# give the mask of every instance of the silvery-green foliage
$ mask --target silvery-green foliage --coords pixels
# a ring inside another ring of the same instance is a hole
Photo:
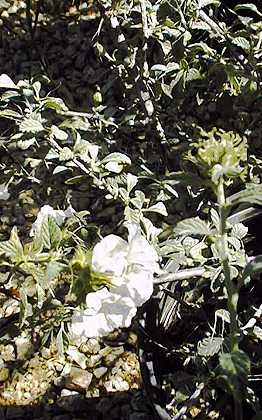
[[[19,329],[40,327],[44,333],[41,338],[43,343],[55,342],[59,353],[64,353],[71,339],[68,328],[74,308],[85,304],[87,294],[110,286],[111,275],[92,268],[92,249],[108,235],[118,233],[124,237],[123,223],[135,223],[158,253],[161,264],[154,288],[162,294],[160,324],[174,344],[172,350],[187,373],[180,373],[180,377],[173,380],[176,402],[190,401],[195,385],[200,393],[194,403],[200,403],[203,394],[212,402],[221,395],[219,388],[231,393],[236,402],[253,394],[247,385],[250,373],[250,354],[232,346],[232,313],[227,306],[231,291],[226,283],[230,277],[236,300],[246,292],[253,298],[261,267],[260,255],[249,258],[246,251],[249,236],[245,221],[260,213],[256,206],[261,206],[261,161],[250,139],[249,113],[259,99],[261,80],[261,14],[254,2],[235,5],[230,12],[220,0],[149,1],[99,0],[95,3],[96,16],[89,28],[90,48],[100,72],[95,83],[88,83],[85,106],[86,112],[77,111],[61,98],[58,87],[45,77],[15,81],[7,74],[0,75],[0,86],[1,160],[0,208],[15,201],[25,189],[32,192],[37,209],[29,209],[30,196],[23,212],[30,215],[24,226],[11,228],[13,221],[1,231],[0,246],[1,269],[6,276],[0,286],[14,301],[14,309],[19,315]],[[241,297],[236,318],[239,345],[248,341],[257,356],[256,347],[261,340],[261,306],[246,304]],[[34,29],[30,9],[40,4],[50,13],[66,11],[66,2],[27,2],[27,26],[33,37]],[[70,346],[67,351],[80,363],[79,354]],[[218,199],[223,183],[225,195],[223,206]],[[52,310],[51,320],[41,321],[41,313],[46,314]],[[78,208],[69,216],[62,216],[75,203]],[[0,8],[9,8],[9,1],[0,1]],[[258,362],[251,360],[252,369],[260,369]],[[181,410],[189,415],[189,405],[184,405]],[[180,409],[177,404],[173,414],[179,415]],[[235,108],[240,110],[232,123]],[[177,349],[174,337],[181,340]],[[226,238],[226,256],[222,237]],[[53,206],[49,213],[45,213],[48,205]],[[230,267],[225,271],[225,261]]]

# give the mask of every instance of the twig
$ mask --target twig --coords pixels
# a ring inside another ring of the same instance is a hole
[[[179,271],[175,273],[171,273],[165,274],[159,277],[154,282],[154,284],[159,285],[164,284],[175,281],[180,280],[188,279],[192,277],[201,277],[207,270],[203,267],[196,267],[198,268],[187,269]]]

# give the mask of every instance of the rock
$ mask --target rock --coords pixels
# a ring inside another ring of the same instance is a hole
[[[70,345],[66,351],[66,352],[71,359],[81,367],[81,369],[85,369],[87,366],[87,360],[86,356],[75,347]]]
[[[5,345],[4,347],[4,345],[0,347],[1,358],[6,362],[14,361],[16,359],[13,345],[9,344]]]
[[[99,353],[100,349],[100,345],[97,339],[91,338],[93,339],[89,339],[86,343],[81,346],[80,351],[82,351],[84,353],[96,354]]]
[[[72,384],[73,384],[82,389],[87,389],[89,386],[92,380],[93,374],[87,371],[76,367],[72,367],[69,375],[72,382]]]
[[[69,373],[55,380],[54,383],[56,386],[66,388],[71,390],[82,391],[87,390],[92,380],[93,376],[94,375],[90,372],[76,367],[71,367]]]
[[[113,392],[118,391],[120,392],[127,391],[131,388],[130,387],[127,381],[120,377],[114,377],[104,383],[104,386],[108,393],[109,392]]]
[[[25,360],[27,359],[29,355],[33,353],[33,345],[30,339],[25,337],[18,337],[14,340],[15,342],[15,343],[17,351],[17,359],[20,360]]]
[[[57,372],[62,372],[63,368],[64,368],[64,364],[63,364],[59,362],[54,362],[54,366]]]
[[[4,382],[8,379],[9,375],[9,371],[8,368],[4,367],[0,367],[0,382]]]
[[[98,379],[102,377],[108,370],[106,367],[100,366],[102,367],[99,367],[95,369],[94,370],[93,372],[96,378],[98,378]]]
[[[61,397],[63,397],[75,395],[79,395],[80,394],[76,391],[74,391],[66,389],[62,389],[61,392]]]
[[[102,355],[97,354],[95,355],[90,355],[92,356],[88,357],[87,362],[87,367],[91,368],[97,366],[99,363],[102,357],[100,356]]]
[[[50,359],[51,357],[51,352],[49,348],[45,347],[43,347],[41,351],[41,353],[42,357],[46,359]]]

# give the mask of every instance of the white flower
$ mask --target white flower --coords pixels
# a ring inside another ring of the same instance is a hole
[[[46,217],[51,216],[60,227],[63,223],[64,223],[65,219],[70,217],[74,214],[74,210],[72,207],[68,207],[65,211],[61,210],[57,210],[53,209],[50,205],[44,205],[40,210],[35,221],[32,225],[32,227],[30,231],[30,235],[31,237],[36,235],[40,230],[43,222]]]
[[[7,185],[3,184],[0,184],[0,200],[8,200],[10,196],[10,194],[9,194]]]
[[[95,292],[88,294],[86,298],[86,309],[81,312],[76,310],[72,318],[72,332],[78,336],[92,337],[103,336],[117,328],[124,327],[129,327],[138,307],[150,298],[153,291],[153,275],[159,268],[157,263],[158,257],[154,249],[142,235],[140,229],[135,224],[128,224],[129,238],[128,242],[115,235],[109,235],[103,239],[94,247],[92,259],[92,266],[93,270],[105,273],[111,273],[113,287],[109,290],[105,287]]]

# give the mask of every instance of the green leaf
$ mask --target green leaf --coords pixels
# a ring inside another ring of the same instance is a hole
[[[24,259],[24,256],[23,247],[20,240],[18,236],[17,228],[18,227],[14,226],[11,232],[10,239],[1,243],[0,244],[0,254],[5,254],[5,256],[10,258],[13,261],[18,263]]]
[[[156,64],[152,66],[150,70],[156,72],[166,72],[167,70],[167,66],[162,64]]]
[[[130,173],[128,173],[127,176],[127,190],[129,194],[136,185],[138,181],[138,178]]]
[[[38,233],[37,236],[41,242],[43,246],[47,249],[56,248],[59,243],[60,243],[62,238],[62,234],[60,229],[59,227],[52,216],[47,216],[49,217],[45,217],[41,225],[41,228]]]
[[[62,322],[58,333],[56,337],[56,345],[58,353],[61,357],[63,355],[65,350],[64,347],[64,341],[63,337],[64,333],[64,323]]]
[[[246,279],[251,276],[255,274],[258,274],[262,272],[262,255],[257,255],[252,261],[248,263],[244,269],[242,276],[242,280],[244,283]]]
[[[60,165],[56,167],[55,168],[53,171],[53,175],[57,174],[61,172],[67,171],[69,168],[65,166]]]
[[[131,161],[129,157],[121,153],[115,152],[106,156],[102,161],[103,163],[112,162],[110,161],[115,161],[119,163],[131,165]]]
[[[72,160],[74,158],[74,154],[70,148],[68,147],[64,147],[60,150],[59,155],[59,160],[61,161],[65,161]]]
[[[62,99],[53,97],[49,97],[43,100],[43,102],[44,108],[48,109],[52,109],[56,111],[68,111],[68,109],[64,103]]]
[[[145,195],[142,191],[138,190],[136,191],[135,192],[135,197],[130,200],[133,205],[138,209],[141,210],[145,201]]]
[[[24,289],[22,288],[19,289],[20,301],[20,311],[19,315],[20,329],[24,324],[25,322],[28,317],[32,316],[33,311],[32,310],[32,306],[28,301],[27,295]]]
[[[164,204],[165,203],[159,202],[157,204],[153,205],[148,208],[143,210],[145,212],[153,212],[158,213],[164,216],[168,216],[167,210]]]
[[[236,38],[232,38],[232,43],[243,49],[248,51],[249,49],[250,51],[250,43],[246,38],[242,37],[234,37]]]
[[[234,10],[237,11],[242,10],[246,10],[251,11],[258,14],[258,15],[262,17],[262,13],[258,10],[255,4],[251,3],[247,3],[243,4],[239,4],[236,6],[235,6]]]
[[[225,322],[230,323],[230,315],[229,311],[228,311],[224,309],[218,309],[215,313],[215,317],[220,318],[221,318],[223,322]]]
[[[37,298],[37,306],[40,310],[42,308],[44,303],[46,299],[46,296],[44,288],[39,284],[37,282],[36,286]]]
[[[114,152],[105,157],[102,161],[102,162],[105,166],[105,167],[108,171],[116,173],[120,173],[125,166],[130,165],[131,165],[131,161],[130,158],[125,155],[121,153]]]
[[[199,0],[199,2],[198,6],[200,9],[207,6],[208,5],[212,5],[219,6],[220,4],[220,0]]]
[[[66,140],[68,138],[68,134],[67,133],[56,126],[54,125],[52,125],[51,128],[51,133],[57,138],[55,139],[62,140]]]
[[[175,226],[174,230],[174,234],[179,235],[197,235],[201,236],[212,235],[214,232],[210,227],[208,223],[202,220],[198,217],[194,218],[192,218],[186,219],[180,222]]]
[[[5,74],[1,74],[0,77],[0,88],[9,89],[19,89],[19,88],[12,80],[9,76]]]
[[[218,378],[221,385],[228,391],[233,394],[236,399],[241,400],[248,382],[248,375],[250,371],[250,360],[248,356],[243,350],[237,350],[231,353],[221,353],[219,356],[219,367],[221,373]]]
[[[198,347],[197,350],[199,355],[205,357],[210,357],[219,352],[224,340],[223,337],[207,337],[202,340],[202,341],[198,343]]]
[[[20,127],[21,131],[28,133],[38,133],[44,130],[44,128],[41,122],[34,118],[30,117],[26,118],[21,122]]]
[[[51,261],[47,264],[44,276],[45,285],[49,286],[50,282],[57,278],[60,273],[65,267],[64,265],[58,262],[54,261]]]
[[[5,110],[0,111],[0,117],[14,120],[17,120],[22,118],[21,114],[20,114],[17,112],[9,109],[5,109]]]
[[[241,203],[255,204],[262,205],[262,185],[260,184],[253,184],[249,183],[251,184],[246,184],[246,189],[243,190],[235,194],[234,194],[227,198],[227,203],[232,206]]]
[[[173,87],[173,86],[167,84],[161,83],[161,87],[164,94],[170,98],[173,99],[172,93]]]
[[[34,137],[32,137],[32,138],[24,140],[22,140],[22,139],[17,142],[17,147],[22,150],[26,150],[32,146],[36,142],[36,138]]]
[[[78,175],[76,176],[66,180],[65,183],[67,185],[72,185],[80,183],[86,180],[86,175]]]
[[[243,239],[248,233],[248,228],[241,223],[236,223],[233,227],[231,233],[232,236],[239,239]]]
[[[194,68],[189,69],[186,73],[185,79],[187,83],[188,82],[202,78],[201,77],[201,75],[198,69]]]

